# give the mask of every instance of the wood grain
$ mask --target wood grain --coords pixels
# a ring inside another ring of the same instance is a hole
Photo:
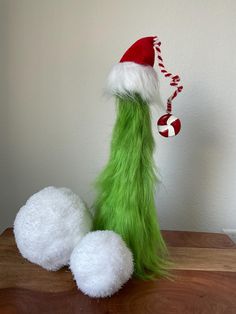
[[[82,294],[76,287],[73,281],[71,273],[65,268],[57,272],[49,272],[24,260],[20,255],[17,250],[11,229],[7,229],[0,237],[0,313],[6,314],[15,313],[73,313],[98,314],[103,313],[142,314],[192,314],[236,314],[236,273],[235,266],[236,262],[235,247],[231,240],[220,234],[207,234],[178,232],[175,238],[176,231],[167,231],[163,233],[168,243],[171,256],[175,262],[172,270],[175,280],[157,279],[153,281],[143,281],[135,279],[130,280],[119,292],[110,298],[102,299],[92,299]]]
[[[211,248],[218,248],[222,249],[231,248],[236,248],[236,245],[227,235],[219,233],[194,232],[186,231],[171,231],[163,230],[162,233],[163,236],[168,245],[172,247],[188,247]]]
[[[172,269],[194,270],[217,271],[221,271],[236,272],[236,249],[224,249],[202,248],[178,247],[169,247],[170,254],[172,258],[174,263]]]

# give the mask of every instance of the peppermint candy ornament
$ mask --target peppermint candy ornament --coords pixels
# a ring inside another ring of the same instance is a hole
[[[172,86],[176,88],[173,94],[169,97],[167,101],[167,105],[166,114],[160,117],[157,123],[158,130],[161,135],[165,137],[172,137],[178,134],[181,128],[181,124],[180,120],[171,114],[172,110],[172,101],[183,89],[183,85],[179,86],[180,81],[180,77],[178,75],[174,75],[166,70],[161,53],[161,48],[160,50],[161,43],[158,38],[159,37],[154,37],[153,45],[155,50],[156,50],[158,62],[158,66],[160,67],[161,72],[166,78],[170,78],[171,79],[170,86]]]
[[[166,115],[161,116],[157,122],[157,125],[159,133],[164,137],[172,137],[176,135],[180,132],[181,127],[181,123],[180,120],[171,114],[170,113],[164,114]]]

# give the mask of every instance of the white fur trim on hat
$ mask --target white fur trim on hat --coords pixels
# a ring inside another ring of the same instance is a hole
[[[153,67],[148,65],[142,65],[132,62],[121,62],[115,65],[114,65],[109,75],[107,80],[106,93],[110,95],[114,95],[121,96],[126,95],[130,96],[130,94],[138,93],[145,101],[150,102],[155,102],[159,99],[158,84],[158,79],[157,74]]]

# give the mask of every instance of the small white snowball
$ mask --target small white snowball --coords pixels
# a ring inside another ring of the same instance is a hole
[[[97,298],[110,296],[119,290],[129,279],[132,275],[133,271],[133,259],[131,251],[128,248],[125,243],[119,235],[112,231],[95,231],[87,234],[78,244],[73,251],[70,260],[70,268],[73,274],[79,289],[88,296]]]
[[[91,215],[80,198],[70,190],[66,188],[58,188],[50,186],[31,196],[23,207],[19,211],[15,219],[14,226],[14,231],[16,243],[19,250],[23,257],[34,263],[39,265],[48,270],[54,271],[68,264],[72,252],[74,248],[84,235],[91,230],[92,222]]]

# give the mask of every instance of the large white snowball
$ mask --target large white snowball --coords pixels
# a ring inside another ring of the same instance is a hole
[[[19,210],[14,223],[14,229],[15,239],[19,250],[23,256],[30,261],[39,265],[46,269],[55,271],[63,266],[68,264],[71,254],[74,248],[85,234],[90,231],[92,222],[91,215],[79,197],[70,190],[66,188],[47,187],[30,197],[24,206]]]
[[[95,231],[87,234],[79,243],[75,248],[72,253],[70,261],[70,267],[76,281],[78,288],[83,292],[91,297],[105,297],[110,296],[119,290],[129,279],[132,275],[133,271],[133,259],[132,254],[120,236],[112,231]]]

